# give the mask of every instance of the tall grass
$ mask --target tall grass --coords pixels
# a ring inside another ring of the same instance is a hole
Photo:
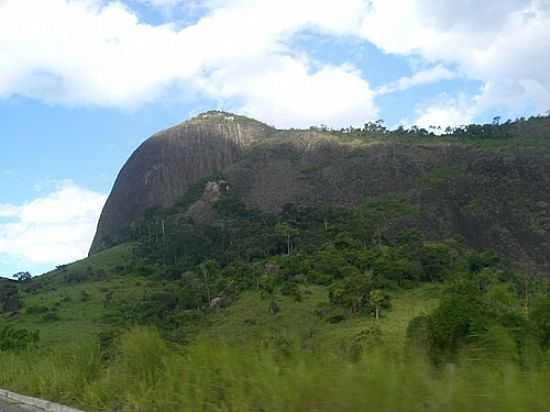
[[[31,351],[20,355],[0,353],[0,385],[21,392],[67,403],[91,411],[253,411],[257,412],[340,411],[431,411],[435,412],[482,411],[548,411],[550,407],[550,371],[542,365],[536,370],[525,372],[511,362],[471,362],[435,369],[417,355],[389,356],[382,351],[368,353],[359,358],[346,358],[331,352],[302,350],[299,345],[226,345],[214,342],[183,348],[170,348],[153,329],[136,329],[121,337],[114,359],[107,365],[96,345],[87,344],[57,352]]]

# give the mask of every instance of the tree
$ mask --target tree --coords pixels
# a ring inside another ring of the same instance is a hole
[[[382,243],[383,231],[398,223],[404,216],[415,215],[418,211],[407,199],[399,194],[393,193],[388,194],[372,199],[367,198],[355,212],[354,220],[352,218],[352,227],[349,232],[357,234],[363,241],[369,240],[379,247]]]
[[[19,282],[26,282],[31,280],[32,279],[32,275],[28,272],[19,272],[11,276]]]
[[[287,248],[287,255],[289,256],[291,255],[292,247],[292,238],[298,235],[299,233],[298,229],[295,228],[291,226],[287,223],[280,223],[275,226],[275,229],[276,233],[286,238]]]
[[[377,320],[380,318],[380,314],[381,308],[385,301],[385,296],[381,289],[375,289],[369,292],[369,299],[370,303],[374,306],[375,310],[375,316]]]
[[[443,244],[438,244],[430,243],[422,246],[420,259],[426,279],[432,282],[441,281],[444,279],[451,268],[452,262],[452,258],[450,250],[448,246]]]
[[[215,278],[219,270],[217,263],[213,260],[209,260],[199,265],[200,270],[202,274],[207,296],[208,304],[210,305],[212,301],[211,291],[210,284]]]

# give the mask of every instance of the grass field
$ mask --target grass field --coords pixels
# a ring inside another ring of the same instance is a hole
[[[297,346],[281,347],[275,344],[224,344],[217,342],[203,342],[183,347],[170,347],[154,330],[138,328],[121,336],[114,361],[106,364],[96,346],[89,344],[76,345],[61,351],[32,351],[20,354],[1,354],[0,359],[0,385],[25,393],[58,401],[90,411],[158,412],[163,411],[320,411],[468,412],[485,411],[548,411],[549,368],[541,367],[537,371],[523,372],[516,365],[506,363],[457,365],[436,369],[416,355],[398,356],[391,352],[372,350],[357,358],[343,357],[333,351],[305,349]]]
[[[263,299],[258,293],[250,292],[243,294],[237,303],[220,312],[210,316],[209,326],[200,332],[197,337],[198,340],[210,340],[215,339],[227,342],[247,342],[275,334],[304,341],[310,340],[334,349],[339,348],[347,341],[359,335],[365,330],[377,326],[381,333],[380,339],[386,344],[401,350],[404,344],[407,325],[411,319],[421,314],[429,313],[437,302],[439,285],[430,285],[408,290],[394,291],[391,307],[378,322],[372,317],[358,316],[339,323],[332,324],[320,318],[316,313],[317,308],[328,302],[328,294],[326,289],[321,287],[310,287],[300,303],[291,298],[281,296],[277,298],[281,311],[274,315],[269,312],[269,300]]]

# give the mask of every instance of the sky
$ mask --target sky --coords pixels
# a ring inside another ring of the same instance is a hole
[[[219,109],[253,117],[280,128],[303,127],[323,124],[336,128],[359,125],[383,118],[388,126],[457,126],[465,124],[546,113],[550,108],[550,0],[61,0],[0,0],[0,277],[27,270],[36,275],[86,256],[103,204],[125,159],[150,135],[206,110]]]

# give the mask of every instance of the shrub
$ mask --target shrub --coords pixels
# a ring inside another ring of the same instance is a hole
[[[5,351],[21,351],[25,350],[30,346],[38,343],[39,339],[39,331],[32,332],[26,329],[16,329],[10,326],[6,326],[0,330],[0,352]]]
[[[49,308],[45,306],[39,305],[33,305],[28,307],[27,306],[26,313],[29,314],[43,314],[49,311]]]
[[[550,302],[546,301],[536,306],[530,316],[530,321],[534,333],[542,347],[546,349],[550,348]]]
[[[82,302],[86,302],[90,300],[90,295],[86,290],[82,290],[80,293],[80,301]]]
[[[59,315],[55,312],[48,312],[41,317],[41,321],[46,323],[51,322],[55,322],[60,320],[60,319]]]

